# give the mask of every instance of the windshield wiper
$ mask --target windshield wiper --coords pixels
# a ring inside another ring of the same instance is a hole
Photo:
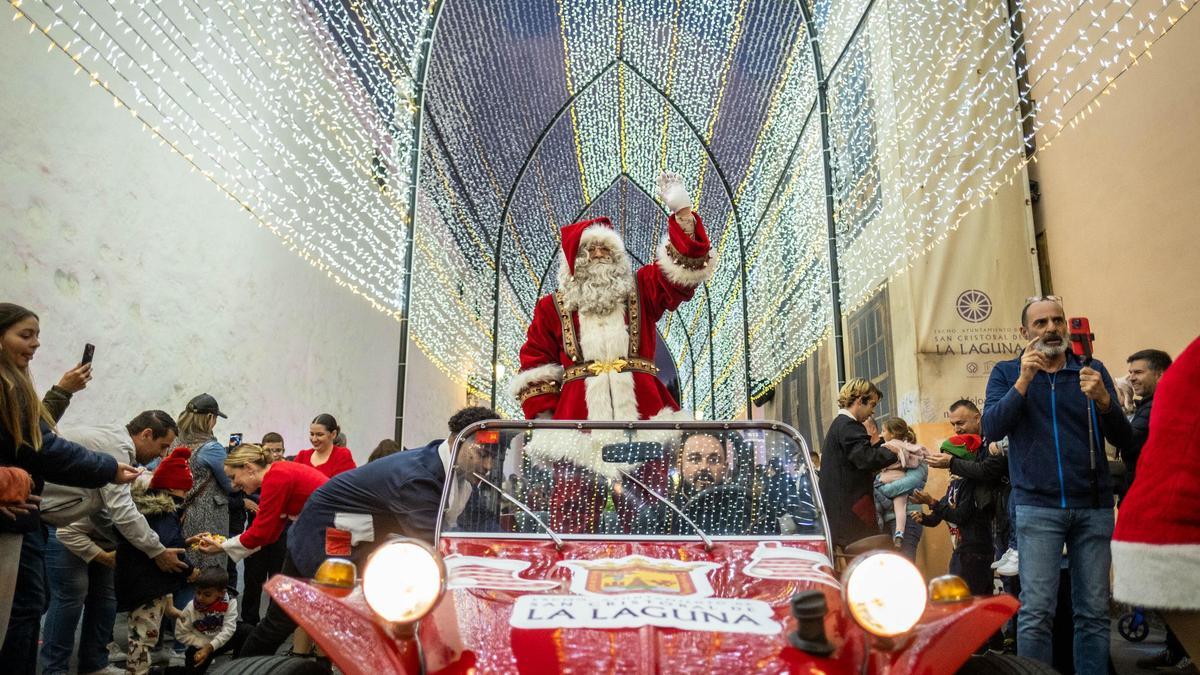
[[[619,473],[626,477],[645,490],[651,495],[666,505],[680,516],[693,529],[703,542],[707,551],[713,549],[713,543],[710,537],[690,518],[679,508],[676,505],[641,481],[622,469],[618,469]]]
[[[473,472],[473,475],[485,484],[493,488],[503,497],[515,505],[531,517],[537,524],[541,526],[554,542],[556,546],[556,550],[561,550],[563,546],[563,541],[559,535],[549,528],[541,518],[525,504],[495,484],[489,481],[477,472]]]

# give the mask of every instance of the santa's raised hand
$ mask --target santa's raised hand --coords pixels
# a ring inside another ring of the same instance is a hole
[[[689,236],[694,235],[694,221],[691,198],[684,186],[682,178],[675,172],[664,172],[657,178],[657,185],[659,197],[675,217],[677,222]]]

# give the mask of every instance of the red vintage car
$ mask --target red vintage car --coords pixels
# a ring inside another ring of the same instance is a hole
[[[432,545],[402,538],[380,544],[360,574],[350,561],[329,560],[312,581],[276,576],[267,591],[307,632],[337,669],[350,675],[393,673],[661,673],[1053,673],[1049,668],[1017,657],[974,653],[1018,608],[1012,596],[971,597],[963,580],[949,575],[929,582],[882,537],[835,552],[829,538],[812,460],[804,439],[787,425],[764,422],[611,423],[489,422],[461,436],[442,500],[442,513]],[[231,661],[224,673],[306,672],[312,660],[264,657]]]

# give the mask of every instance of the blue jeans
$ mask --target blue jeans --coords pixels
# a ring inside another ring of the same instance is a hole
[[[915,563],[917,549],[923,533],[924,526],[914,520],[910,511],[907,516],[904,535],[898,553],[910,561]]]
[[[108,664],[108,645],[115,621],[116,607],[113,570],[97,562],[88,563],[65,549],[51,529],[46,552],[50,606],[45,618],[40,659],[44,675],[55,675],[68,672],[71,654],[74,650],[75,631],[82,616],[83,624],[80,633],[78,672],[91,672],[104,669]]]
[[[1018,616],[1018,654],[1048,664],[1053,661],[1052,628],[1056,605],[1063,544],[1067,545],[1074,627],[1073,644],[1075,672],[1082,673],[1108,673],[1110,636],[1109,599],[1110,542],[1114,526],[1112,508],[1063,509],[1016,505],[1021,609]]]

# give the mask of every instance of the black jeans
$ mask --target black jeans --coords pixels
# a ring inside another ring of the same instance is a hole
[[[45,550],[47,543],[48,531],[44,525],[39,525],[35,530],[23,535],[20,558],[9,623],[3,646],[0,650],[0,662],[4,672],[10,675],[34,675],[36,671],[41,618],[48,608]],[[11,569],[0,573],[11,574]]]
[[[260,619],[260,610],[263,585],[269,577],[281,572],[287,551],[287,529],[285,529],[277,541],[262,548],[244,560],[244,587],[241,608],[241,621],[251,624],[257,624]]]
[[[276,602],[271,601],[263,618],[254,628],[238,652],[238,657],[274,655],[278,649],[296,629],[297,625]],[[298,578],[302,576],[288,554],[284,558],[280,574]]]

